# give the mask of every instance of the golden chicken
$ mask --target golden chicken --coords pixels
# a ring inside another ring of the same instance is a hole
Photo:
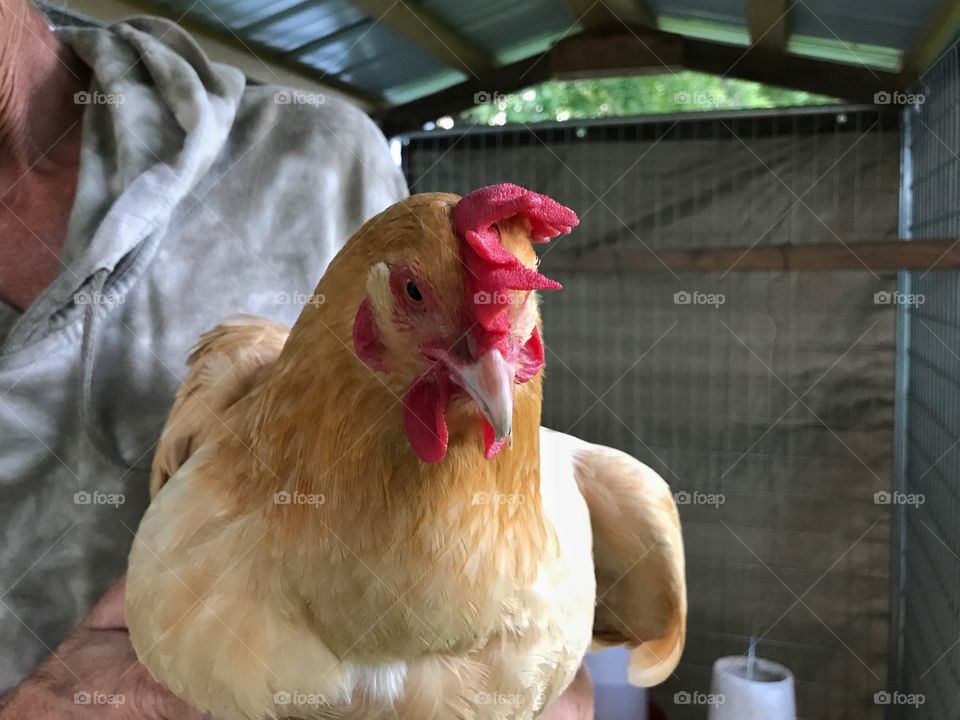
[[[573,212],[544,196],[510,185],[495,185],[466,195],[426,194],[409,197],[367,222],[336,256],[292,330],[252,316],[232,319],[201,337],[157,448],[151,481],[154,498],[140,525],[129,559],[126,613],[137,656],[160,682],[194,706],[224,720],[286,717],[373,720],[529,720],[538,716],[570,683],[591,641],[633,647],[629,679],[640,686],[659,683],[674,670],[684,645],[686,609],[683,551],[678,516],[669,488],[655,473],[628,455],[540,428],[543,354],[537,291],[560,287],[539,273],[534,246],[576,225]]]

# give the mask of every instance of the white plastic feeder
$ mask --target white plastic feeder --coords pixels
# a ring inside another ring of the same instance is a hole
[[[714,697],[708,715],[709,720],[796,720],[796,715],[793,674],[781,664],[755,657],[733,656],[719,659],[714,663],[711,692]]]
[[[589,669],[594,686],[595,696],[595,720],[647,720],[647,690],[629,684],[627,678],[627,669],[629,662],[629,653],[625,648],[614,647],[586,655],[586,663]]]

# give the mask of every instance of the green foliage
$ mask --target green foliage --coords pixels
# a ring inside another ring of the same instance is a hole
[[[456,119],[457,123],[503,124],[668,113],[797,106],[825,104],[837,101],[828,97],[751,82],[692,72],[679,72],[659,75],[571,81],[550,81],[514,94],[502,95],[493,91],[478,96],[478,104],[463,113]]]

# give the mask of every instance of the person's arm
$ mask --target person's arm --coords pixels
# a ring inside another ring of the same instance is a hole
[[[0,720],[100,720],[200,720],[209,716],[191,709],[181,700],[155,682],[137,659],[129,638],[124,615],[124,598],[125,580],[121,579],[105,595],[73,633],[23,682],[0,699]],[[593,720],[593,687],[585,668],[581,668],[570,687],[544,714],[542,720]]]
[[[68,638],[18,686],[0,698],[0,720],[97,720],[101,718],[115,720],[200,720],[209,716],[191,709],[181,700],[155,682],[137,659],[129,638],[124,617],[124,579],[114,585]]]

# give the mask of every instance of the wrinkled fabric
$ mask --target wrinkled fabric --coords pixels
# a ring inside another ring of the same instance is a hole
[[[232,313],[249,312],[291,324],[335,252],[364,220],[407,194],[405,183],[378,128],[356,108],[330,97],[278,95],[278,88],[247,86],[239,70],[211,62],[183,31],[162,19],[140,18],[106,28],[64,28],[58,33],[94,71],[84,116],[80,179],[63,255],[64,271],[22,315],[4,307],[0,327],[0,692],[14,685],[57,645],[125,568],[126,555],[146,503],[151,453],[185,368],[185,358],[198,335]],[[90,397],[84,398],[85,373]]]

